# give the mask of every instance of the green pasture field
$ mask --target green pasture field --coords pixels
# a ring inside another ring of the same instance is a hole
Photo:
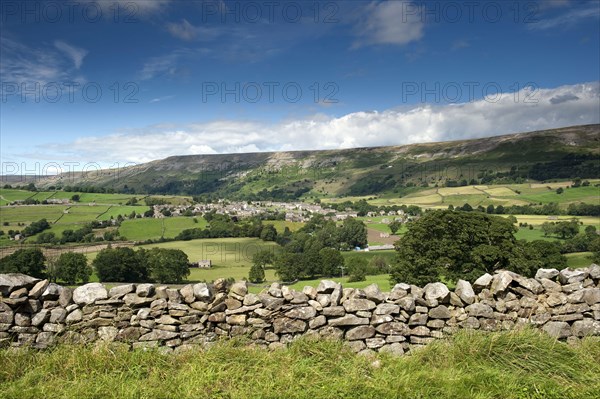
[[[452,196],[461,195],[459,196],[468,195],[481,195],[485,193],[476,186],[464,186],[462,187],[445,187],[437,189],[437,193],[445,197]]]
[[[21,206],[0,207],[0,227],[6,230],[8,226],[3,226],[4,222],[9,222],[11,226],[8,229],[14,229],[14,226],[19,222],[27,224],[46,218],[49,223],[51,223],[58,219],[69,206],[55,205],[46,205],[42,206],[28,205],[23,205]]]
[[[28,191],[24,190],[8,189],[0,188],[0,196],[9,202],[20,200],[24,200],[36,194],[35,192]]]
[[[515,236],[518,240],[535,241],[535,240],[556,241],[564,241],[559,238],[555,236],[544,236],[543,232],[540,229],[537,225],[532,231],[527,227],[520,227]]]
[[[578,268],[582,268],[589,267],[592,263],[592,252],[579,252],[575,253],[570,253],[565,255],[567,259],[567,263],[568,267],[577,269]]]
[[[186,241],[169,242],[165,243],[146,245],[140,247],[149,249],[154,247],[163,248],[179,249],[186,253],[191,262],[210,259],[213,265],[211,269],[192,268],[188,280],[193,281],[212,281],[218,278],[233,278],[237,280],[247,279],[252,262],[252,255],[261,250],[267,250],[277,253],[281,250],[280,246],[272,242],[266,242],[256,238],[223,238],[219,239],[205,239]],[[265,271],[267,280],[276,281],[274,270],[268,269]]]
[[[343,277],[321,278],[313,280],[303,280],[296,283],[290,286],[292,288],[296,290],[300,291],[306,286],[311,286],[316,288],[319,285],[320,281],[325,279],[334,281],[342,284],[344,288],[364,288],[372,284],[377,284],[382,291],[390,291],[391,289],[389,278],[389,274],[380,274],[382,275],[366,276],[366,281],[347,283],[348,277]]]
[[[564,216],[566,215],[559,216],[537,215],[514,215],[518,222],[519,223],[527,223],[536,226],[541,225],[545,222],[552,222],[569,221],[575,218],[583,223],[582,229],[583,228],[588,225],[593,225],[600,229],[600,217],[586,216]],[[499,216],[507,217],[510,215],[500,215]]]
[[[97,216],[105,212],[110,207],[105,205],[103,206],[89,206],[73,206],[68,209],[68,213],[63,214],[63,216],[54,223],[59,224],[84,224],[88,223],[97,218]]]
[[[121,236],[134,241],[142,241],[147,239],[174,238],[182,231],[186,229],[197,228],[204,228],[208,225],[203,217],[195,217],[199,222],[194,224],[193,217],[182,217],[171,217],[159,219],[153,218],[148,218],[125,220],[121,223],[119,230]]]
[[[98,215],[97,220],[110,220],[111,218],[116,219],[120,215],[127,217],[134,211],[138,214],[142,214],[151,208],[147,206],[125,206],[123,205],[119,206],[111,206],[102,214]]]
[[[340,202],[344,200],[351,200],[366,199],[370,203],[377,206],[406,205],[417,205],[427,207],[436,207],[452,205],[459,206],[468,203],[472,206],[502,205],[506,206],[556,202],[563,207],[575,202],[584,202],[592,204],[600,204],[600,188],[593,186],[594,181],[589,187],[567,188],[572,182],[562,182],[560,183],[536,184],[479,185],[475,186],[431,188],[423,188],[402,197],[395,196],[388,193],[379,196],[347,197],[337,199],[329,198],[322,200],[328,203]],[[558,194],[554,191],[559,187],[565,188],[563,194]],[[547,186],[554,187],[550,191]]]
[[[519,198],[535,203],[545,203],[556,202],[562,204],[566,204],[574,202],[583,202],[596,205],[600,203],[600,187],[587,186],[589,187],[565,188],[562,194],[557,194],[555,190],[549,190],[545,188],[533,189],[523,191]]]
[[[300,222],[283,221],[279,220],[273,221],[274,220],[270,220],[262,222],[265,225],[270,224],[274,226],[278,233],[279,234],[283,233],[285,229],[285,227],[289,227],[290,231],[294,232],[298,230],[304,226],[304,223]]]
[[[148,249],[156,247],[161,248],[179,249],[186,253],[191,261],[207,260],[210,259],[213,264],[213,268],[248,267],[248,271],[252,263],[252,256],[257,252],[264,249],[268,249],[276,253],[282,248],[274,242],[266,242],[256,238],[220,238],[218,239],[202,239],[186,241],[177,241],[145,245],[139,247]]]

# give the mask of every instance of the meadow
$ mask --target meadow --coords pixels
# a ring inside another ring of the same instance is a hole
[[[565,209],[570,203],[583,202],[597,205],[600,201],[600,188],[593,186],[600,182],[600,180],[590,179],[591,186],[573,188],[569,186],[573,183],[567,182],[540,184],[536,183],[518,184],[480,185],[457,187],[423,188],[416,188],[404,196],[385,193],[378,195],[336,198],[322,198],[323,203],[336,203],[348,200],[353,201],[364,199],[371,204],[379,206],[404,205],[416,205],[429,208],[445,208],[450,205],[459,206],[469,203],[472,207],[492,205],[500,205],[507,206],[545,203],[555,202]],[[555,191],[561,186],[564,190],[560,195]]]
[[[167,238],[175,238],[181,231],[188,229],[197,228],[204,229],[207,225],[206,220],[202,217],[181,217],[173,217],[156,219],[154,218],[148,218],[124,220],[119,228],[120,235],[134,241],[143,241],[149,239],[157,240],[162,237]]]
[[[192,268],[188,281],[212,281],[218,278],[233,278],[237,280],[248,277],[253,255],[260,250],[268,250],[278,254],[280,247],[272,242],[266,242],[256,238],[221,238],[219,239],[205,239],[144,245],[139,247],[148,249],[156,247],[160,248],[179,249],[186,253],[191,262],[211,259],[213,267],[209,269]],[[267,280],[275,281],[274,271],[266,270]]]
[[[352,353],[342,342],[304,338],[291,343],[286,349],[271,351],[249,345],[242,339],[220,342],[205,349],[198,348],[169,355],[158,349],[132,350],[119,344],[90,346],[64,345],[45,351],[0,349],[0,391],[3,399],[21,399],[51,397],[55,399],[80,398],[218,398],[241,399],[253,398],[294,399],[366,398],[525,399],[587,399],[600,397],[600,341],[596,336],[571,345],[558,341],[539,331],[525,329],[520,331],[489,333],[464,330],[447,339],[439,340],[408,355],[397,357],[385,354],[359,355]]]

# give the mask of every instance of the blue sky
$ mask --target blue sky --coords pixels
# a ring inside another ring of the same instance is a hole
[[[53,162],[81,169],[87,162],[108,165],[144,162],[173,155],[376,146],[479,137],[530,130],[600,122],[600,2],[567,0],[523,1],[415,1],[228,1],[114,0],[66,2],[6,0],[0,5],[1,141],[2,173],[19,172]]]

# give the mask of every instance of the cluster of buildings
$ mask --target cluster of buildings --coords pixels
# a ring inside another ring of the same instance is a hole
[[[275,215],[280,214],[285,214],[285,220],[293,222],[307,222],[313,215],[320,214],[338,220],[343,220],[349,217],[357,217],[357,212],[349,210],[342,212],[316,204],[309,204],[301,202],[282,202],[264,201],[246,202],[221,200],[215,203],[188,205],[154,205],[154,217],[159,218],[165,217],[162,212],[165,208],[170,210],[172,216],[180,216],[190,211],[194,214],[201,214],[211,212],[244,218],[269,214]]]

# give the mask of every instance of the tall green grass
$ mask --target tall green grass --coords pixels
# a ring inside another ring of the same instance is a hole
[[[487,334],[478,332],[461,332],[450,339],[433,343],[409,356],[393,357],[386,355],[362,356],[352,353],[338,342],[304,339],[296,341],[285,350],[270,351],[245,345],[240,341],[220,343],[206,350],[193,350],[173,355],[151,350],[130,351],[120,346],[85,347],[64,345],[48,351],[15,351],[6,349],[0,351],[0,398],[16,398],[244,398],[458,398],[538,399],[600,398],[600,340],[588,339],[575,346],[560,343],[537,330]]]

